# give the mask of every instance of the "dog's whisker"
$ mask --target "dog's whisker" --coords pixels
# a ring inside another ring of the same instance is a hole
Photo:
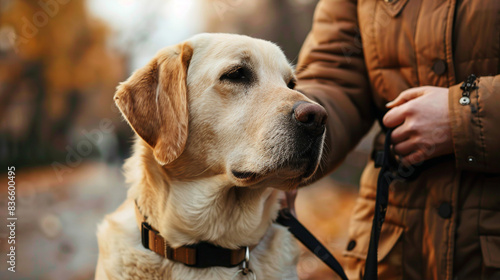
[[[208,171],[216,165],[216,162],[213,163],[199,173],[195,175],[194,176],[194,177],[198,177],[202,175],[206,172]]]

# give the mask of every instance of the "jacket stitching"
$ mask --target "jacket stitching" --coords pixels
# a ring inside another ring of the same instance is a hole
[[[486,150],[484,138],[484,129],[483,125],[481,121],[481,117],[480,112],[481,108],[479,99],[480,99],[479,89],[476,89],[476,99],[477,111],[476,116],[478,124],[479,130],[479,136],[481,143],[481,160],[483,161],[483,165],[485,168],[487,164],[486,157]]]
[[[461,173],[454,171],[453,172],[451,183],[451,201],[453,209],[453,215],[451,220],[450,218],[449,230],[448,261],[447,259],[448,265],[448,270],[447,274],[449,275],[449,279],[453,277],[453,264],[454,266],[453,257],[455,249],[454,245],[456,244],[454,232],[455,234],[457,229],[456,230],[458,215],[458,202],[460,179]]]
[[[484,208],[486,207],[480,206],[475,206],[477,207],[473,207],[462,209],[457,209],[462,212],[463,211],[473,211],[482,210],[496,212],[500,212],[500,209]],[[483,196],[478,196],[481,197]]]
[[[447,82],[447,86],[450,86],[451,84],[449,80],[450,80],[451,72],[450,74],[450,69],[452,66],[453,65],[449,62],[452,62],[452,59],[448,59],[454,55],[450,54],[452,55],[449,55],[448,48],[448,46],[449,48],[447,39],[448,31],[449,27],[447,23],[448,23],[449,12],[448,12],[447,16],[444,19],[444,31],[443,42],[445,59],[446,59],[448,66],[448,70],[449,70],[447,75],[448,77]],[[449,11],[450,7],[449,2],[448,1],[448,6],[447,10]]]
[[[499,60],[499,58],[497,57],[484,57],[480,58],[473,58],[462,60],[454,60],[455,64],[463,64],[467,63],[482,62],[492,60]]]
[[[412,41],[413,46],[413,50],[415,65],[415,69],[414,67],[415,73],[415,85],[420,86],[419,62],[419,53],[417,50],[418,47],[416,41],[417,33],[417,29],[419,25],[421,14],[420,10],[421,10],[422,3],[421,2],[418,8],[418,13],[416,18],[413,22],[414,26],[413,27],[413,43]]]
[[[454,26],[454,22],[456,9],[456,0],[452,0],[448,2],[448,13],[446,18],[445,27],[445,36],[444,38],[445,54],[448,66],[447,76],[448,78],[448,86],[454,85],[456,80],[455,75],[456,75],[454,67],[453,50],[453,43],[452,39]],[[450,38],[450,41],[445,40]]]
[[[477,234],[478,238],[480,238],[480,220],[482,209],[480,209],[481,203],[482,198],[484,189],[484,178],[482,178],[480,186],[479,200],[478,207],[477,222],[476,226]],[[481,258],[481,266],[483,266],[483,262],[484,262],[483,258]],[[480,240],[478,240],[478,241],[481,247],[481,245]]]
[[[445,20],[445,34],[444,39],[445,53],[446,59],[448,63],[448,85],[454,84],[455,80],[455,74],[454,69],[452,48],[453,42],[446,41],[448,39],[452,40],[452,35],[454,24],[454,17],[456,6],[455,0],[451,0],[447,2],[448,8],[447,6],[448,13]],[[454,243],[454,233],[453,235],[455,224],[456,214],[455,212],[454,219],[450,219],[449,225],[448,232],[447,236],[448,242],[446,250],[446,259],[445,278],[450,280],[453,276],[453,260],[454,248],[452,247]],[[457,205],[458,187],[459,183],[456,179],[452,180],[451,189],[451,202],[454,208],[457,209]]]
[[[420,260],[422,264],[422,270],[423,272],[421,276],[423,278],[425,278],[428,273],[429,269],[432,271],[433,269],[428,266],[428,257],[423,255],[422,253]],[[420,238],[421,248],[422,248],[421,252],[423,252],[426,245],[424,242],[424,238],[426,235],[425,230],[426,232],[426,227],[422,227]],[[425,197],[424,205],[428,205],[429,196],[429,192],[427,187],[423,188],[424,193]],[[425,225],[427,221],[425,219],[426,215],[425,215],[427,211],[426,210],[426,206],[422,212],[421,210],[420,218],[421,222],[422,220]],[[424,185],[428,185],[425,182]]]
[[[379,66],[381,65],[379,55],[378,40],[376,40],[376,34],[375,34],[377,31],[376,27],[377,19],[376,21],[377,15],[377,13],[379,5],[379,0],[375,5],[374,17],[373,24],[373,33],[371,37],[372,42],[374,42],[375,53],[375,57],[374,57],[377,62],[376,66],[377,65]],[[381,82],[381,84],[382,90],[377,92],[387,92],[383,74],[381,70],[378,70],[376,74],[379,78]],[[375,71],[376,67],[373,67],[374,71]]]

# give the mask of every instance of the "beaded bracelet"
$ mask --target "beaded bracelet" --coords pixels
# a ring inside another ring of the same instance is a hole
[[[476,89],[478,89],[477,82],[477,77],[473,74],[471,74],[463,83],[460,88],[460,89],[464,91],[462,92],[462,96],[459,101],[460,104],[464,106],[470,104],[470,92]]]

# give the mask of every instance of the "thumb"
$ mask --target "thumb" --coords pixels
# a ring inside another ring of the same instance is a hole
[[[421,96],[424,94],[424,88],[420,87],[415,87],[417,88],[411,88],[404,91],[400,93],[400,94],[397,98],[390,102],[386,104],[387,109],[388,108],[393,108],[397,106],[401,105],[411,100]]]

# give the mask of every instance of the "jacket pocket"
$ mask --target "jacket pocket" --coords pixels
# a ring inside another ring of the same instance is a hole
[[[344,256],[359,258],[359,259],[366,260],[370,240],[370,236],[372,223],[357,221],[351,221],[349,239],[348,248],[343,252]],[[378,249],[378,256],[377,261],[380,262],[386,257],[399,240],[403,232],[403,228],[394,224],[384,223],[382,226]]]
[[[485,267],[500,268],[500,236],[482,235],[480,237],[480,241],[481,249],[484,263]]]
[[[378,1],[384,3],[381,3],[382,8],[392,17],[397,17],[401,12],[406,5],[409,0],[394,0],[390,1]]]
[[[400,240],[403,233],[403,228],[394,224],[384,223],[381,231],[377,256],[379,279],[400,279],[402,276],[402,243]],[[349,241],[346,249],[343,253],[345,257],[345,271],[349,279],[353,280],[363,278],[365,263],[369,245],[371,228],[372,223],[352,220],[349,231]]]

